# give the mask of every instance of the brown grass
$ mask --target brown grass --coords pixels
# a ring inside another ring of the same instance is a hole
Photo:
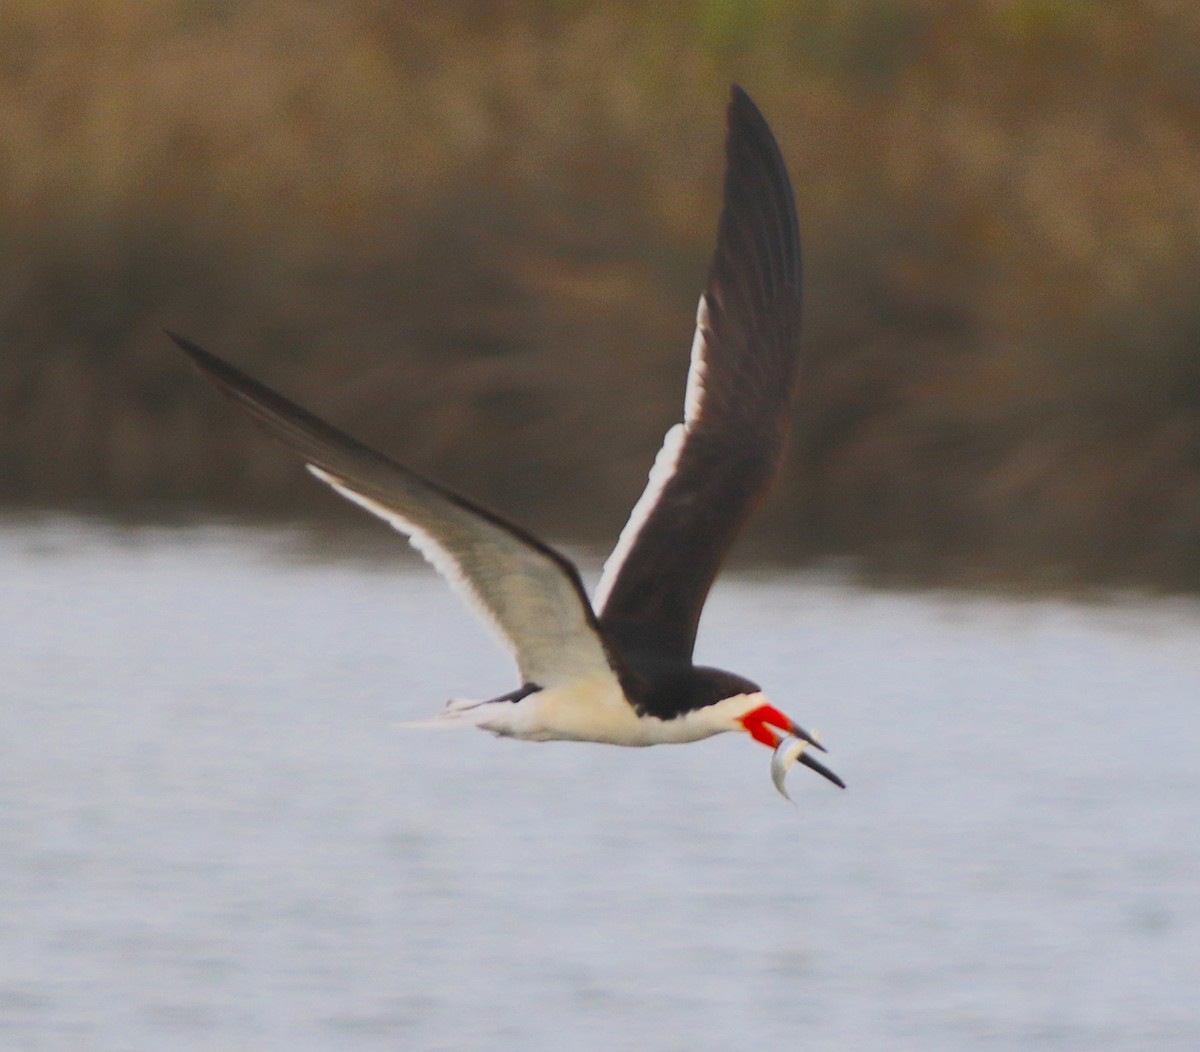
[[[611,535],[636,494],[660,435],[676,414],[692,317],[719,206],[721,110],[730,79],[745,83],[769,115],[792,170],[807,248],[808,361],[795,456],[757,539],[805,557],[847,553],[883,576],[1052,583],[1084,580],[1200,588],[1200,148],[1200,16],[1191,5],[1143,0],[1101,6],[1076,0],[820,4],[691,2],[503,3],[104,2],[16,3],[6,5],[0,66],[0,500],[146,516],[194,508],[274,514],[328,510],[287,459],[231,420],[163,344],[163,324],[224,352],[359,434],[538,527],[591,540]]]

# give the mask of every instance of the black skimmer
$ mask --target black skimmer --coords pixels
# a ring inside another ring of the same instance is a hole
[[[800,244],[792,190],[781,154],[766,121],[746,93],[734,85],[727,113],[726,170],[716,249],[699,305],[682,421],[669,429],[646,486],[605,566],[592,603],[572,562],[527,531],[367,447],[192,342],[169,333],[204,375],[260,424],[300,455],[313,475],[404,534],[493,628],[514,658],[523,685],[490,701],[451,701],[433,723],[459,723],[527,740],[583,740],[631,746],[689,742],[736,730],[773,749],[771,776],[784,796],[783,774],[797,760],[840,787],[843,781],[806,751],[821,744],[770,702],[757,684],[738,674],[693,664],[694,643],[704,601],[737,532],[775,479],[789,427],[797,369],[801,300]]]

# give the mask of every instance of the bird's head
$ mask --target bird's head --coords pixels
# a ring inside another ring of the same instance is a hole
[[[772,774],[778,788],[783,792],[782,777],[791,763],[798,762],[814,771],[841,788],[845,788],[845,784],[833,771],[811,756],[807,750],[808,746],[823,752],[827,751],[819,740],[770,703],[762,693],[746,696],[750,706],[736,718],[736,722],[755,740],[775,750],[772,766]],[[791,748],[786,746],[791,740]]]

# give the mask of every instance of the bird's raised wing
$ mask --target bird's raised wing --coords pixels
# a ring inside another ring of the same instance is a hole
[[[312,473],[350,500],[390,523],[414,545],[489,623],[512,654],[524,681],[548,688],[612,670],[607,651],[575,566],[559,553],[511,523],[420,476],[348,436],[190,341],[168,333],[208,379],[271,433],[302,456]]]
[[[734,85],[727,115],[726,166],[723,209],[719,222],[716,248],[699,306],[685,398],[684,421],[669,430],[646,487],[603,570],[594,601],[601,626],[622,651],[645,650],[674,661],[691,659],[701,610],[710,587],[741,526],[774,481],[789,428],[798,363],[801,292],[800,242],[792,190],[782,157],[765,119],[746,93]]]

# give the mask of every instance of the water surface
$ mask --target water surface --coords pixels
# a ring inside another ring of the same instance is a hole
[[[1200,1047],[1200,608],[1194,602],[1133,600],[1106,605],[865,591],[812,575],[724,579],[705,616],[698,657],[755,677],[787,712],[823,733],[846,793],[796,768],[789,779],[799,810],[774,795],[765,749],[732,735],[684,747],[631,750],[582,744],[501,742],[479,733],[397,731],[394,722],[434,713],[448,695],[489,696],[516,685],[506,658],[431,572],[415,560],[322,562],[294,535],[215,530],[115,532],[50,521],[0,529],[0,1047],[17,1050],[730,1049],[1194,1049]]]

